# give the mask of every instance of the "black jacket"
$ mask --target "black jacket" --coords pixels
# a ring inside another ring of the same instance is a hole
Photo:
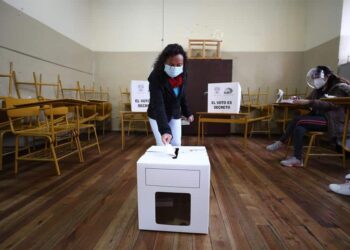
[[[330,139],[342,138],[345,116],[345,112],[343,107],[334,104],[330,102],[319,100],[319,98],[326,97],[323,95],[327,94],[338,97],[350,97],[350,85],[343,83],[337,83],[326,92],[323,92],[319,90],[313,90],[307,98],[311,100],[309,105],[313,111],[325,116],[327,120],[328,130],[328,135]],[[348,137],[350,137],[350,126],[349,124],[348,133]]]
[[[189,117],[191,114],[188,108],[185,92],[187,83],[187,78],[185,74],[183,77],[183,83],[179,92],[179,96],[176,96],[168,80],[169,78],[165,72],[160,72],[152,71],[148,79],[149,83],[150,97],[150,101],[147,113],[149,117],[157,121],[158,129],[161,135],[167,133],[171,134],[171,130],[168,123],[172,118],[177,119],[181,118],[182,113],[184,117]]]

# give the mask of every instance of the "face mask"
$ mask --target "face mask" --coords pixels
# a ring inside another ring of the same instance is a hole
[[[172,66],[165,64],[164,70],[167,74],[168,76],[172,78],[176,77],[182,73],[183,73],[183,66]]]
[[[326,83],[325,79],[323,78],[316,78],[318,79],[314,79],[314,85],[316,89],[321,89]]]

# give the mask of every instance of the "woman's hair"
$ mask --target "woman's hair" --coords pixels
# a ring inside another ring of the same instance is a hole
[[[166,61],[169,57],[172,57],[180,54],[182,55],[184,60],[183,65],[183,69],[184,75],[187,71],[187,55],[181,45],[177,44],[170,44],[165,47],[156,60],[154,64],[154,70],[158,72],[163,72],[164,70],[164,65]]]
[[[332,71],[329,67],[321,65],[320,65],[316,67],[317,73],[321,73],[321,71],[323,71],[325,76],[328,77],[327,84],[327,90],[328,90],[336,84],[341,83],[345,83],[350,85],[350,81],[344,78],[339,76]]]

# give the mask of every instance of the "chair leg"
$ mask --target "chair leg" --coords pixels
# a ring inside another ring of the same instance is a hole
[[[342,164],[343,168],[346,168],[346,152],[344,147],[342,147]]]
[[[102,125],[103,126],[102,131],[102,137],[104,137],[105,133],[105,120],[103,120]]]
[[[315,135],[312,135],[310,139],[309,143],[305,157],[304,163],[304,167],[306,168],[309,160],[309,156],[311,152],[311,148],[313,144],[315,139]]]
[[[148,128],[147,123],[148,122],[144,121],[145,125],[145,130],[147,137],[148,135]]]
[[[51,152],[52,157],[54,161],[55,166],[57,174],[57,175],[61,175],[60,169],[59,166],[58,161],[55,150],[55,145],[54,147],[55,142],[53,142],[50,138],[49,141]]]
[[[99,142],[96,129],[94,126],[93,129],[95,136],[96,141],[99,154],[100,152],[101,154]]]
[[[130,134],[132,121],[129,121],[128,128],[128,137]]]
[[[244,149],[246,149],[247,148],[248,132],[249,123],[247,122],[245,123],[244,136]]]
[[[79,134],[75,132],[73,132],[73,135],[75,142],[78,152],[78,154],[80,162],[84,162],[83,153],[82,154],[82,149],[80,141]]]
[[[251,139],[253,132],[254,134],[254,123],[255,125],[254,121],[251,126],[250,134],[249,136]]]
[[[18,162],[19,146],[19,137],[20,136],[16,135],[15,140],[15,167],[14,171],[17,176],[18,173]]]

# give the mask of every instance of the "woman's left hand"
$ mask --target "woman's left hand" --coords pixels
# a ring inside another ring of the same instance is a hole
[[[310,100],[306,99],[297,99],[293,101],[293,104],[303,105],[307,105],[310,104]]]
[[[192,115],[187,118],[188,122],[190,122],[190,123],[194,121],[194,116]]]

